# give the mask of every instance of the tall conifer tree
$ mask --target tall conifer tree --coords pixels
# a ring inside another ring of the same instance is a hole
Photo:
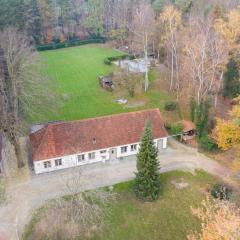
[[[135,192],[137,197],[142,200],[147,201],[152,201],[157,199],[159,195],[160,189],[159,168],[160,170],[158,159],[158,151],[155,145],[153,140],[152,133],[151,124],[147,123],[144,134],[141,141],[140,148],[139,152],[137,156],[137,170],[134,187]]]

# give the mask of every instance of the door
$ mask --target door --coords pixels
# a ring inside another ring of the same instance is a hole
[[[115,148],[111,148],[110,150],[109,157],[110,161],[112,161],[117,159],[117,149]]]

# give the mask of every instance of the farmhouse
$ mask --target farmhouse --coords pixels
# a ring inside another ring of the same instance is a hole
[[[115,161],[124,157],[132,155],[136,155],[139,149],[139,144],[147,121],[151,122],[154,141],[160,152],[167,147],[167,133],[165,129],[163,120],[158,109],[151,109],[149,110],[119,114],[70,122],[53,123],[43,126],[35,132],[30,134],[30,140],[32,151],[32,160],[36,174],[53,171],[57,170],[96,162]]]

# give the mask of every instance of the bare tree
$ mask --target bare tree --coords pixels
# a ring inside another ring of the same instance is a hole
[[[181,72],[182,78],[185,79],[185,87],[188,87],[190,91],[197,96],[198,103],[200,103],[201,99],[206,97],[207,95],[212,94],[217,96],[221,88],[222,81],[224,68],[227,59],[228,53],[227,47],[224,41],[217,33],[213,31],[212,24],[212,20],[210,19],[204,20],[206,19],[194,18],[189,19],[189,25],[185,29],[182,35],[183,50],[181,56],[181,61],[182,65]]]
[[[135,94],[140,87],[141,89],[142,79],[142,74],[132,73],[129,72],[129,70],[122,69],[118,69],[114,74],[113,78],[114,86],[118,89],[123,90],[121,89],[126,89],[128,93],[131,97],[134,97]]]
[[[14,29],[8,29],[0,33],[0,116],[1,114],[0,123],[0,134],[4,135],[13,144],[16,154],[18,167],[22,167],[24,163],[20,145],[19,137],[23,134],[23,127],[26,123],[26,119],[30,119],[34,115],[35,111],[41,111],[43,105],[47,109],[46,104],[53,94],[48,94],[45,79],[42,74],[40,58],[35,50],[29,46],[28,42],[24,35],[18,32]]]
[[[151,39],[153,35],[154,27],[154,12],[150,3],[147,3],[143,2],[136,8],[131,25],[128,26],[129,31],[132,33],[134,46],[138,50],[144,54],[145,64],[146,65],[148,65],[149,60],[148,55],[149,57],[149,48],[151,44]],[[147,91],[149,86],[148,71],[148,67],[146,67],[144,86],[144,90]]]
[[[157,28],[161,31],[157,32],[157,34],[161,33],[162,35],[160,39],[170,54],[170,62],[171,72],[170,87],[170,91],[174,90],[173,89],[173,85],[175,85],[175,87],[174,87],[177,92],[177,100],[179,96],[180,83],[179,68],[179,46],[178,31],[180,27],[181,23],[181,13],[177,9],[170,5],[165,7],[159,17],[157,21]]]
[[[107,212],[104,210],[115,200],[117,196],[114,192],[98,190],[84,192],[80,193],[82,189],[82,175],[81,171],[72,174],[67,177],[62,194],[60,194],[65,196],[50,201],[39,215],[39,220],[34,227],[32,234],[30,238],[35,240],[46,239],[58,240],[65,239],[85,239],[102,230],[104,226],[104,217],[106,217]]]

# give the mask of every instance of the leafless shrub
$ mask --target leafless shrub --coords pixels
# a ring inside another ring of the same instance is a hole
[[[53,200],[46,205],[40,215],[38,215],[38,220],[29,239],[33,240],[52,239],[50,240],[73,239],[87,239],[93,235],[97,231],[102,231],[104,224],[104,220],[108,211],[106,210],[107,206],[117,198],[115,193],[99,190],[90,191],[79,193],[81,178],[81,173],[77,172],[77,176],[72,176],[67,182],[66,193],[68,194],[63,197]]]

